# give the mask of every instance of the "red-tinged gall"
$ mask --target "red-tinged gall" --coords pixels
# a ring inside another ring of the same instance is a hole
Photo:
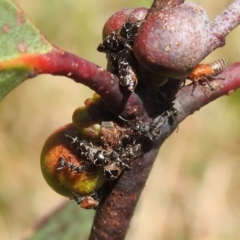
[[[144,19],[147,13],[148,9],[143,7],[138,7],[140,8],[129,8],[123,9],[115,13],[111,16],[109,18],[106,22],[103,28],[102,37],[104,39],[112,32],[122,26],[124,22],[128,21],[135,22]]]
[[[193,69],[204,57],[204,51],[209,40],[210,26],[209,20],[207,15],[203,8],[193,3],[185,3],[175,7],[154,12],[148,18],[141,26],[138,36],[136,37],[133,49],[134,54],[140,64],[145,68],[150,71],[165,77],[180,78],[187,77]]]
[[[42,173],[46,181],[52,189],[61,195],[68,197],[72,196],[73,192],[79,196],[83,196],[91,194],[100,188],[104,184],[105,180],[102,169],[94,166],[88,167],[85,162],[78,157],[67,144],[65,139],[65,135],[68,134],[78,136],[78,131],[73,124],[68,124],[58,129],[53,133],[49,137],[46,141],[43,147],[41,155],[41,167]]]

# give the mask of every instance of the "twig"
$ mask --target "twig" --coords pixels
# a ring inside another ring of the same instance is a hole
[[[240,87],[240,62],[227,68],[220,76],[225,78],[225,80],[218,80],[213,84],[219,84],[220,88],[208,96],[202,89],[202,86],[198,86],[192,96],[192,84],[181,89],[178,94],[175,101],[179,114],[174,120],[172,125],[167,122],[163,126],[160,139],[154,142],[151,151],[147,152],[140,158],[136,159],[130,172],[126,170],[107,197],[104,202],[102,202],[96,213],[91,235],[89,239],[94,240],[100,239],[103,240],[122,240],[125,236],[130,223],[131,218],[150,171],[152,167],[157,154],[160,147],[167,137],[177,128],[178,124],[191,114],[207,104],[222,96],[230,93]]]
[[[240,0],[237,0],[234,2],[226,8],[223,12],[216,16],[216,17],[211,23],[211,35],[209,40],[209,44],[207,48],[206,55],[204,56],[206,56],[214,50],[219,47],[221,47],[225,45],[225,39],[228,34],[235,28],[240,24]]]

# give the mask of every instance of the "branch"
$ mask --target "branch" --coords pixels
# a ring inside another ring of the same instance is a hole
[[[2,67],[10,67],[14,65],[16,69],[20,66],[25,65],[32,69],[27,78],[32,78],[40,74],[50,74],[54,75],[65,76],[73,80],[78,83],[84,84],[96,92],[101,96],[109,110],[116,115],[128,116],[132,112],[136,112],[140,115],[144,114],[144,111],[142,107],[142,100],[134,93],[132,93],[123,88],[119,88],[119,80],[117,76],[82,58],[71,53],[67,52],[55,47],[53,47],[52,51],[41,55],[24,55],[13,61],[6,61]]]
[[[225,80],[217,80],[212,82],[215,87],[219,86],[219,89],[207,95],[203,89],[210,88],[207,86],[198,86],[194,91],[192,96],[192,84],[182,88],[176,96],[175,105],[179,113],[179,114],[171,125],[167,120],[162,128],[160,138],[152,143],[152,149],[141,157],[135,160],[133,163],[131,171],[125,171],[112,190],[100,205],[96,213],[91,235],[90,240],[101,239],[122,240],[125,236],[130,223],[131,218],[141,193],[144,187],[155,159],[160,147],[170,134],[174,132],[178,125],[188,116],[202,107],[220,97],[228,94],[240,87],[240,63],[236,63],[224,70],[220,76],[218,77],[225,78]],[[177,80],[172,80],[173,82]]]
[[[82,83],[98,93],[103,99],[110,111],[117,115],[127,116],[133,112],[137,113],[140,116],[144,115],[143,103],[139,96],[124,89],[119,86],[119,80],[117,76],[82,58],[54,47],[52,51],[49,53],[41,55],[31,55],[19,57],[19,63],[15,59],[14,64],[21,64],[28,62],[28,66],[32,66],[32,71],[29,75],[29,77],[33,77],[39,74],[45,73],[64,76],[72,79],[78,83]],[[212,31],[210,40],[204,56],[206,56],[214,49],[223,45],[224,44],[224,40],[228,33],[238,25],[240,21],[240,0],[237,0],[211,22]],[[169,8],[181,4],[183,0],[155,0],[150,11],[154,11],[157,9]]]
[[[206,56],[212,52],[214,50],[219,47],[221,47],[225,45],[225,39],[228,34],[235,28],[240,24],[240,0],[237,0],[230,5],[229,5],[227,9],[224,10],[221,14],[217,15],[215,19],[211,22],[211,34],[208,47],[207,48]]]

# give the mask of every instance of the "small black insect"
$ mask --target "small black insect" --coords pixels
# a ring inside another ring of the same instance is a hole
[[[142,146],[139,142],[138,144],[131,144],[133,145],[128,144],[127,146],[123,147],[119,147],[118,149],[114,149],[114,151],[112,151],[111,158],[112,161],[117,162],[119,163],[122,168],[130,169],[131,168],[129,165],[133,159],[139,157],[141,154],[142,156]]]
[[[125,49],[119,52],[117,56],[118,66],[119,76],[120,84],[125,87],[129,89],[127,90],[134,91],[138,83],[138,79],[137,76],[135,68],[134,70],[135,62],[135,57],[133,56],[132,49],[126,48]]]
[[[106,179],[106,180],[111,181],[112,181],[118,178],[122,172],[123,170],[123,169],[118,162],[111,162],[106,166],[104,168],[104,175]]]
[[[69,135],[65,135],[65,139],[66,139],[68,143],[72,148],[74,150],[86,161],[86,164],[93,164],[91,165],[102,167],[105,176],[107,180],[111,181],[116,179],[121,173],[124,169],[130,169],[131,162],[134,158],[139,157],[142,153],[141,143],[135,144],[129,144],[129,143],[125,145],[124,143],[120,141],[118,146],[111,150],[107,151],[98,146],[94,146],[89,142],[82,140],[76,136],[76,137]],[[66,167],[74,170],[71,171],[77,171],[76,167],[72,164],[66,162],[66,160],[62,157],[59,161],[61,166],[59,169]]]
[[[136,64],[136,60],[133,54],[132,50],[132,46],[140,28],[143,22],[144,21],[130,22],[127,21],[119,28],[110,33],[97,48],[98,51],[107,53],[107,55],[114,72],[117,71],[119,76],[120,84],[125,87],[132,92],[136,87],[138,82],[136,72],[134,65]]]
[[[100,147],[96,147],[91,144],[93,143],[80,139],[78,136],[74,137],[70,135],[65,135],[65,138],[67,142],[78,155],[79,153],[79,157],[83,158],[87,163],[92,164],[96,166],[104,166],[109,160],[108,158],[109,154],[104,150]]]
[[[112,181],[118,178],[124,169],[131,169],[130,165],[132,160],[135,158],[139,157],[142,153],[142,151],[141,144],[135,144],[133,145],[129,145],[123,148],[119,147],[120,148],[116,149],[111,153],[110,158],[111,159],[108,164],[104,167],[104,173],[106,180]]]
[[[173,108],[163,112],[162,114],[152,120],[152,122],[148,124],[145,124],[139,120],[136,121],[135,124],[132,124],[132,129],[138,133],[140,135],[146,135],[146,133],[150,140],[152,140],[158,137],[161,133],[161,127],[167,120],[171,119],[171,123],[172,122],[174,117],[178,115],[178,111],[174,108]]]
[[[121,154],[121,158],[123,162],[129,161],[142,155],[142,146],[139,142],[138,144],[129,145],[124,148],[122,153]]]
[[[138,33],[139,29],[144,21],[142,19],[141,21],[133,22],[128,22],[128,21],[124,23],[120,30],[119,35],[126,39],[126,40],[130,42],[130,41],[134,41],[134,40],[136,37]]]
[[[120,27],[109,34],[97,48],[98,52],[105,52],[103,53],[113,52],[117,53],[125,48],[127,45],[130,46],[132,45],[140,27],[143,22],[144,21],[139,21],[137,22],[126,22]]]
[[[161,127],[168,119],[172,123],[174,119],[178,114],[178,112],[173,103],[168,103],[167,107],[169,107],[164,112],[155,118],[149,123],[144,123],[139,119],[137,118],[133,120],[128,120],[124,118],[121,116],[119,116],[120,119],[124,121],[129,125],[133,132],[133,138],[136,140],[132,141],[135,143],[137,139],[141,136],[145,136],[147,135],[150,140],[152,140],[158,137],[161,133]]]
[[[59,156],[58,162],[60,166],[60,167],[57,168],[57,170],[61,170],[62,169],[67,168],[72,172],[80,173],[85,172],[85,166],[78,165],[74,164],[67,160],[68,159],[64,156],[60,157]]]
[[[122,38],[119,34],[119,30],[117,29],[112,32],[104,39],[102,43],[101,42],[97,48],[98,51],[101,52],[107,53],[108,52],[116,52],[116,53],[123,48],[123,42],[124,42]]]
[[[131,128],[134,134],[134,138],[135,138],[134,142],[141,136],[146,135],[152,140],[157,137],[161,133],[160,128],[163,124],[165,120],[164,121],[163,115],[161,115],[152,120],[152,122],[148,124],[144,123],[139,119],[136,119],[132,121],[127,120],[120,116],[119,117],[119,118],[127,123]]]

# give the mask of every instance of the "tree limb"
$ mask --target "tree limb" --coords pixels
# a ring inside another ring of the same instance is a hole
[[[211,35],[209,40],[209,44],[207,48],[206,54],[205,57],[209,54],[214,50],[219,47],[221,47],[225,45],[225,39],[228,34],[235,28],[240,24],[240,0],[237,0],[234,2],[226,8],[223,12],[216,16],[214,20],[211,23]]]
[[[203,89],[209,88],[209,86],[198,86],[194,91],[192,96],[192,90],[193,86],[191,85],[181,88],[176,97],[175,105],[180,114],[175,118],[173,123],[165,122],[161,130],[161,134],[158,140],[153,142],[152,149],[148,152],[144,153],[144,155],[134,161],[131,171],[125,171],[109,194],[100,205],[95,216],[92,232],[90,238],[91,240],[102,239],[120,240],[125,238],[130,222],[132,216],[138,200],[147,180],[157,154],[160,147],[163,143],[175,130],[180,123],[188,116],[207,104],[224,95],[228,95],[233,91],[240,87],[240,63],[237,63],[225,69],[225,71],[218,77],[225,78],[225,80],[218,80],[214,81],[214,86],[219,86],[219,89],[207,95]]]

